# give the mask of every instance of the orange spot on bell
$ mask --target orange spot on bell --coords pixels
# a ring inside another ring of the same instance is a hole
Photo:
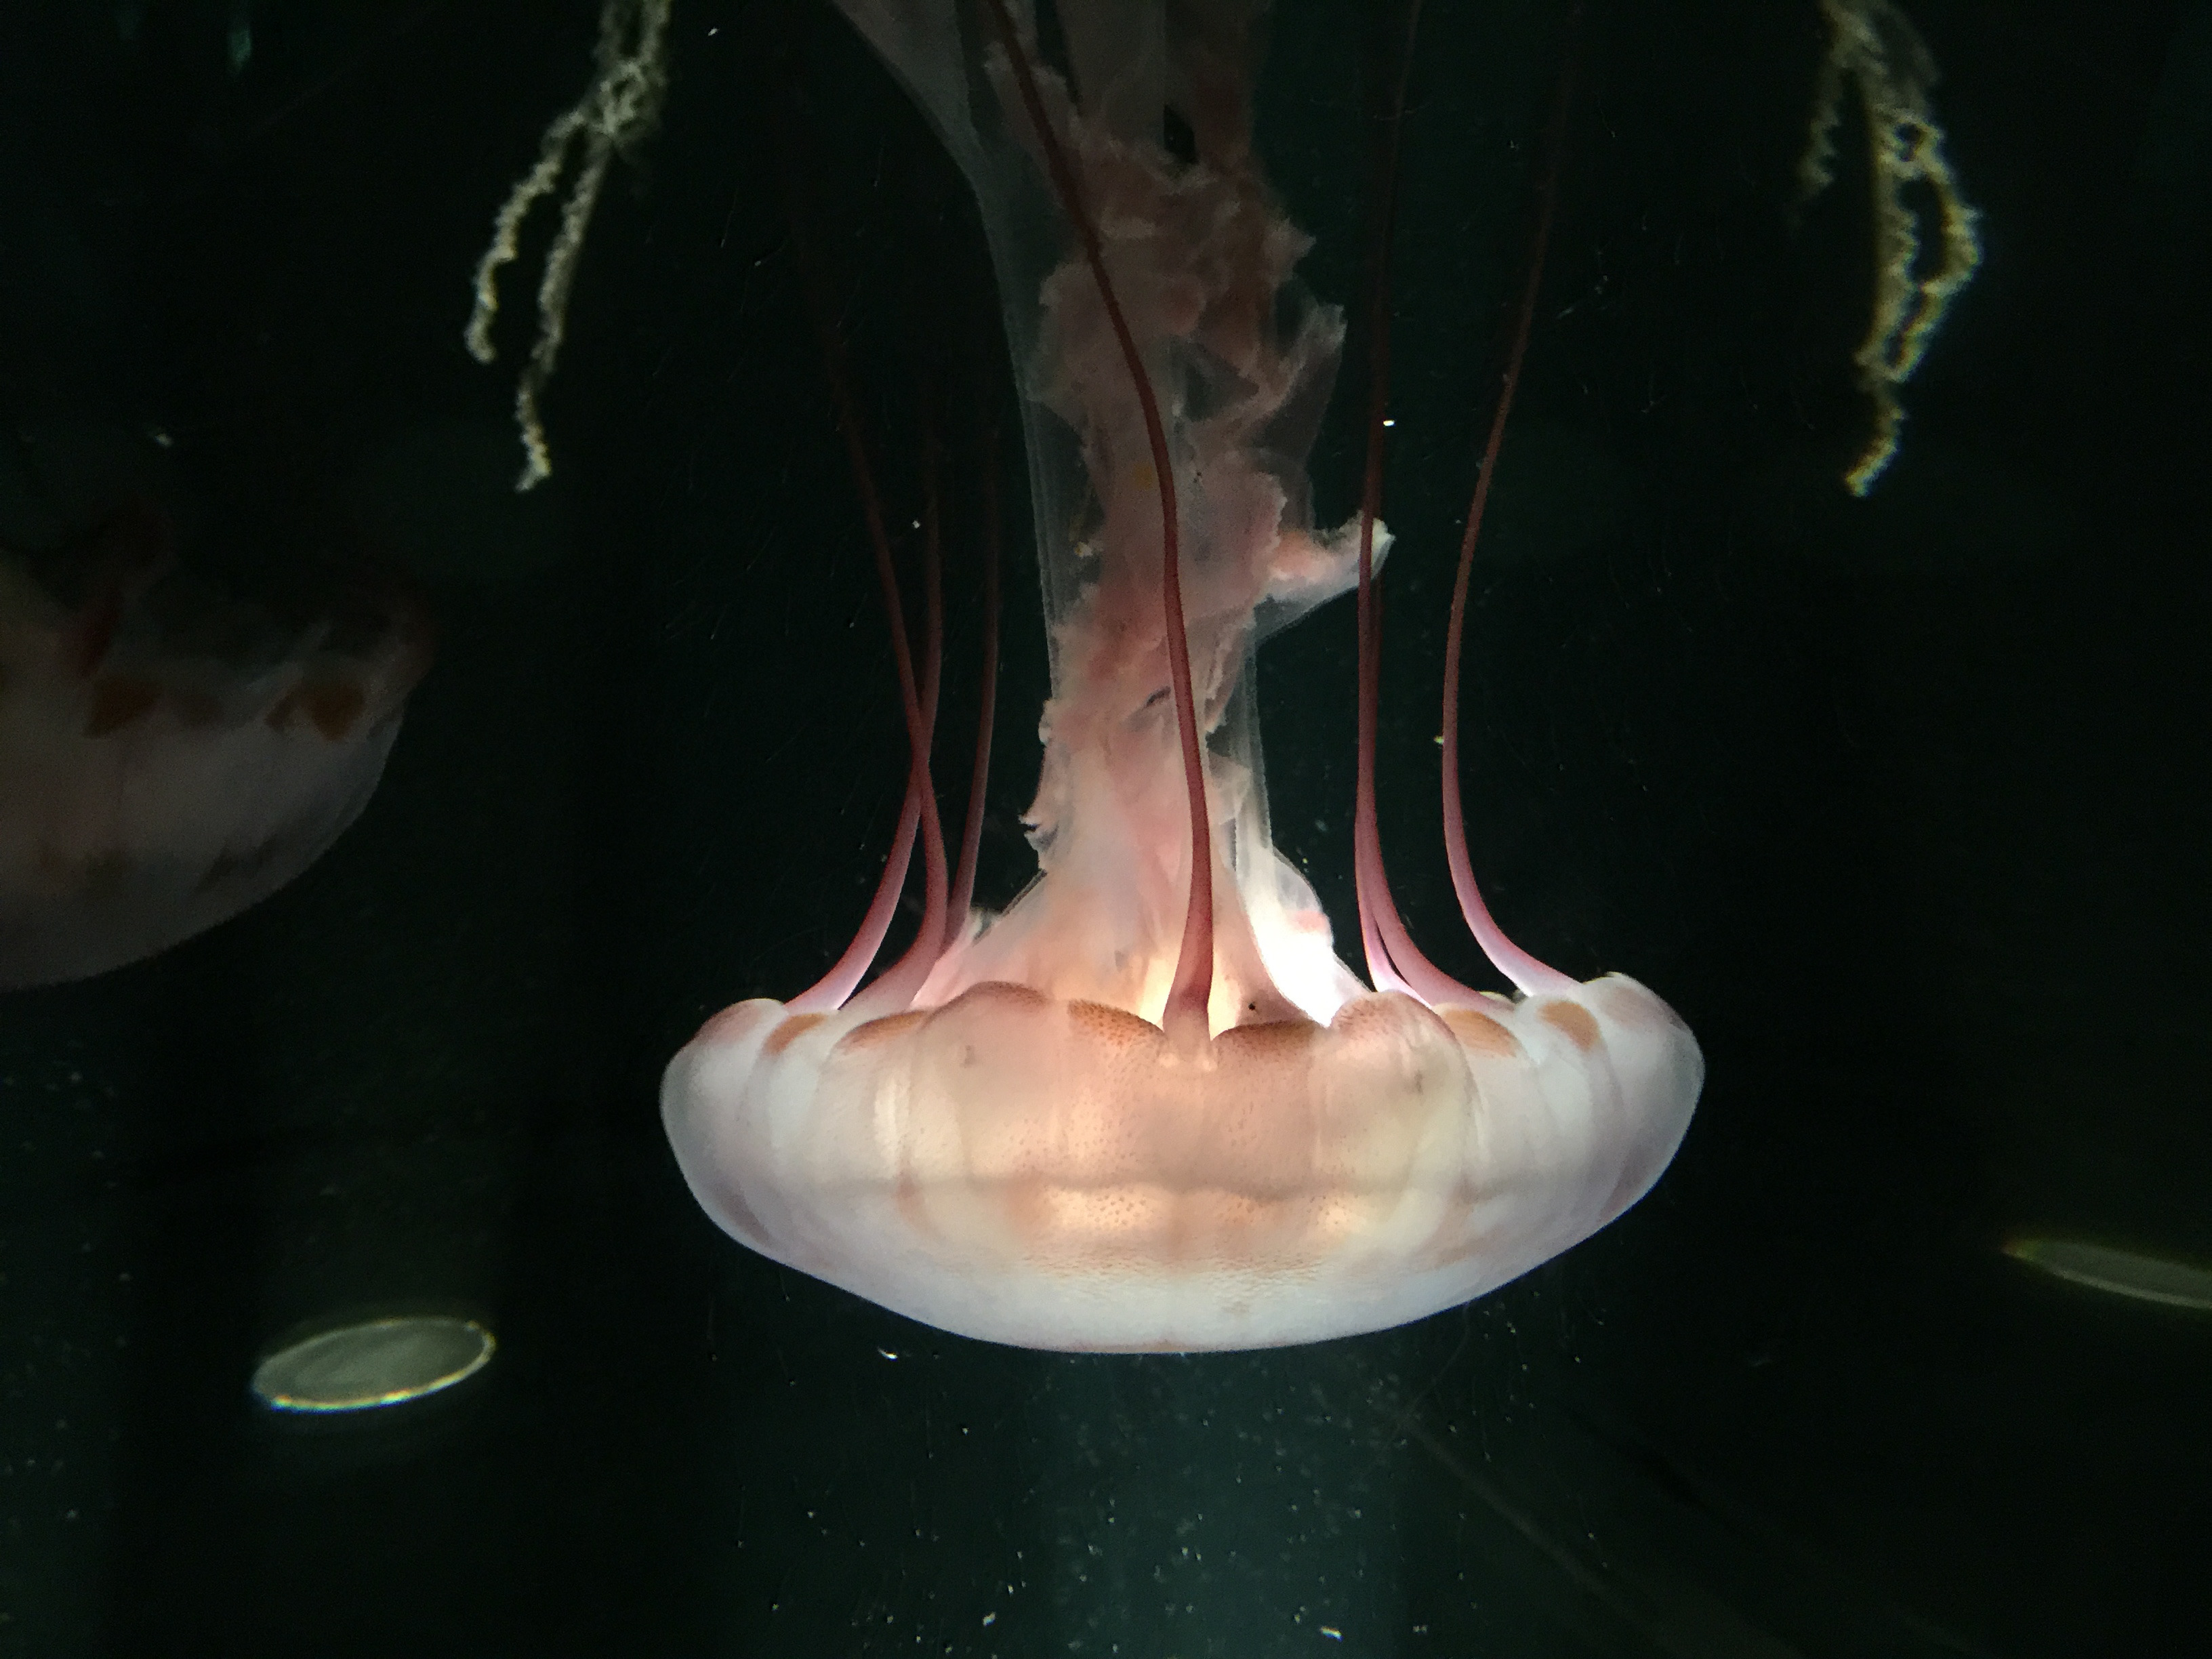
[[[1160,1028],[1136,1015],[1100,1003],[1076,1000],[1066,1006],[1070,1024],[1075,1032],[1110,1048],[1128,1048],[1158,1041],[1163,1034]]]
[[[307,684],[301,688],[301,702],[307,715],[321,735],[333,743],[348,738],[367,706],[367,693],[362,686],[350,681],[327,681]]]
[[[865,1051],[878,1048],[896,1042],[931,1018],[927,1013],[915,1012],[884,1017],[868,1021],[855,1027],[839,1040],[836,1048],[841,1050]]]
[[[109,735],[135,721],[155,706],[161,699],[161,689],[157,684],[138,676],[111,675],[96,681],[92,691],[92,704],[84,729],[85,736],[96,738]]]
[[[1600,1038],[1600,1030],[1595,1018],[1585,1009],[1573,1002],[1554,1001],[1544,1004],[1539,1011],[1539,1017],[1559,1030],[1578,1049],[1587,1053],[1596,1047]]]
[[[772,1031],[763,1045],[763,1054],[771,1056],[781,1054],[808,1030],[822,1023],[825,1015],[808,1012],[788,1016]]]
[[[1506,1027],[1489,1016],[1470,1008],[1443,1007],[1436,1012],[1463,1048],[1476,1054],[1510,1060],[1520,1053],[1520,1044]],[[1554,1005],[1571,1007],[1574,1005]]]
[[[1323,1028],[1306,1019],[1268,1022],[1234,1027],[1222,1032],[1213,1041],[1225,1060],[1238,1058],[1265,1061],[1292,1060],[1305,1051],[1323,1032]]]

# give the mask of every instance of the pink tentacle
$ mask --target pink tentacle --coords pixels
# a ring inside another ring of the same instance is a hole
[[[1370,408],[1358,544],[1357,775],[1354,819],[1354,871],[1362,941],[1370,978],[1377,989],[1403,991],[1432,1005],[1473,1003],[1480,994],[1437,969],[1418,947],[1403,923],[1392,896],[1381,844],[1376,801],[1376,757],[1381,650],[1381,605],[1373,575],[1373,538],[1380,507],[1389,359],[1388,301],[1389,246],[1394,225],[1398,139],[1419,7],[1410,9],[1406,43],[1381,150],[1376,158],[1377,200],[1374,261],[1370,283]]]
[[[948,950],[959,943],[967,928],[979,855],[993,740],[997,679],[1001,549],[998,491],[996,429],[993,428],[984,434],[983,474],[985,530],[984,620],[978,721],[969,788],[960,851],[945,929],[944,945]]]
[[[1474,556],[1509,416],[1529,342],[1554,216],[1559,164],[1574,74],[1571,56],[1559,91],[1547,140],[1547,168],[1540,183],[1539,218],[1512,340],[1462,538],[1448,624],[1442,719],[1443,812],[1446,851],[1455,895],[1468,927],[1490,963],[1526,994],[1554,994],[1571,988],[1576,981],[1513,943],[1494,920],[1473,873],[1465,828],[1460,754],[1460,691],[1466,616]]]
[[[848,947],[824,978],[787,1002],[792,1012],[829,1012],[844,1006],[881,951],[901,897],[929,788],[927,765],[918,773],[911,765],[892,847],[867,912]],[[923,694],[925,728],[933,733],[939,694],[941,659],[940,627],[933,597],[926,654]],[[894,629],[903,632],[902,602],[894,577],[891,595]],[[925,555],[935,563],[933,546]]]
[[[942,567],[936,480],[937,458],[934,434],[924,430],[926,658],[921,702],[916,702],[900,593],[885,543],[878,556],[878,572],[886,605],[893,619],[892,640],[899,660],[912,750],[908,793],[921,799],[925,868],[925,912],[914,939],[894,963],[852,1000],[854,1012],[878,1016],[906,1011],[935,965],[944,946],[949,896],[945,849],[929,765],[941,677],[943,633]]]

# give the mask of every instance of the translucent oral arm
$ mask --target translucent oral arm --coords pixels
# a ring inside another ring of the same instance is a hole
[[[1170,1032],[1203,1038],[1207,1030],[1213,968],[1213,862],[1205,778],[1182,595],[1179,520],[1175,477],[1158,404],[1146,367],[1108,272],[1100,237],[1060,138],[1045,112],[1026,51],[1003,0],[987,0],[1045,161],[1056,196],[1074,229],[1094,279],[1139,406],[1158,485],[1161,514],[1164,631],[1187,797],[1191,847],[1189,885],[1176,969],[1163,1018]]]

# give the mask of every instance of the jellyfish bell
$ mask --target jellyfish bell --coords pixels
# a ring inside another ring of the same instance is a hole
[[[1674,1155],[1703,1082],[1695,1039],[1653,993],[1618,974],[1579,985],[1504,939],[1459,855],[1453,873],[1476,939],[1522,994],[1513,999],[1458,986],[1420,956],[1390,902],[1373,808],[1379,463],[1360,519],[1333,535],[1304,523],[1304,456],[1344,337],[1340,313],[1283,301],[1304,241],[1266,190],[1249,139],[1255,4],[1060,5],[1068,66],[1044,65],[1030,19],[991,0],[963,15],[937,0],[843,0],[844,9],[928,111],[981,201],[1017,355],[1030,365],[1028,422],[1054,671],[1040,789],[1029,818],[1041,874],[1004,915],[972,925],[963,913],[974,835],[951,882],[926,765],[937,692],[934,629],[916,671],[879,535],[911,750],[907,799],[885,883],[854,948],[824,981],[787,1003],[750,1000],[712,1018],[665,1073],[663,1118],[691,1190],[725,1231],[761,1254],[945,1330],[1018,1346],[1066,1350],[1230,1350],[1310,1341],[1394,1326],[1478,1297],[1586,1237],[1643,1195]],[[1358,890],[1371,993],[1337,959],[1318,902],[1269,839],[1248,669],[1261,624],[1355,587],[1360,595]],[[924,850],[926,908],[915,944],[858,994],[918,836]],[[1448,700],[1447,826],[1458,830],[1455,716]],[[1188,158],[1160,142],[1170,111],[1192,136]],[[1455,688],[1465,559],[1450,651]]]
[[[744,1002],[712,1021],[672,1064],[662,1097],[672,1142],[695,1194],[725,1231],[757,1252],[939,1328],[1020,1346],[1093,1351],[1239,1349],[1317,1340],[1399,1325],[1480,1297],[1583,1239],[1641,1196],[1671,1156],[1694,1101],[1700,1068],[1684,1029],[1647,990],[1614,975],[1533,1005],[1431,1008],[1400,993],[1348,998],[1327,1024],[1299,1018],[1227,1028],[1194,1055],[1153,1024],[1110,1006],[988,981],[937,1006],[889,1017],[794,1014],[772,1001]]]
[[[151,956],[234,916],[287,884],[319,857],[361,811],[377,785],[410,690],[428,662],[428,624],[407,595],[387,586],[324,595],[304,614],[234,598],[177,566],[167,518],[150,501],[133,497],[37,556],[0,548],[0,991],[81,979]]]

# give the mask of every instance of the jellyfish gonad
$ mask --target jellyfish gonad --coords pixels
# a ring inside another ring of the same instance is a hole
[[[242,912],[306,870],[356,817],[378,784],[408,693],[428,664],[428,630],[411,603],[367,592],[343,596],[299,618],[222,593],[173,563],[167,520],[152,504],[132,501],[38,556],[0,552],[0,991],[83,978],[151,956]]]
[[[1391,902],[1375,821],[1378,465],[1370,452],[1367,506],[1347,530],[1322,535],[1304,523],[1304,456],[1335,374],[1343,319],[1285,287],[1307,240],[1281,216],[1253,153],[1250,91],[1261,5],[1244,0],[1058,6],[1066,62],[1048,66],[1019,0],[842,0],[844,9],[921,103],[981,199],[1016,354],[1030,366],[1029,436],[1053,666],[1040,789],[1028,818],[1041,873],[1003,915],[970,917],[973,831],[951,877],[926,765],[937,674],[893,626],[912,759],[898,842],[861,937],[825,981],[789,1001],[744,1000],[711,1019],[667,1069],[662,1109],[684,1175],[714,1220],[752,1250],[938,1328],[1007,1344],[1061,1350],[1213,1350],[1287,1345],[1392,1327],[1477,1298],[1587,1237],[1650,1189],[1686,1132],[1704,1077],[1694,1038],[1658,996],[1622,975],[1578,984],[1505,940],[1477,890],[1461,828],[1455,707],[1463,562],[1449,652],[1443,769],[1447,836],[1465,920],[1516,996],[1460,986],[1419,953]],[[1249,673],[1257,635],[1319,600],[1356,589],[1359,602],[1358,889],[1370,991],[1340,961],[1314,893],[1269,842]],[[861,989],[917,839],[927,902],[915,944]],[[1189,142],[1162,143],[1170,113]]]

